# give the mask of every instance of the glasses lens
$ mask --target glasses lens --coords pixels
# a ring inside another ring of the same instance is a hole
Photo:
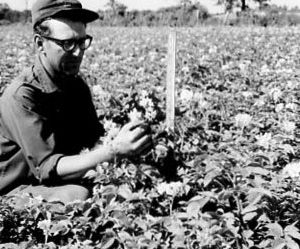
[[[76,41],[74,40],[66,40],[65,42],[64,40],[63,47],[65,51],[71,51],[75,48],[76,44]]]
[[[79,41],[79,45],[80,49],[83,49],[84,50],[90,47],[92,41],[92,37],[88,36],[87,37]]]

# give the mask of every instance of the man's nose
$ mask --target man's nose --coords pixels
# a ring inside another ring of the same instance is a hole
[[[84,50],[80,49],[79,45],[75,45],[77,46],[73,49],[72,54],[77,57],[80,56],[82,56],[84,52]]]

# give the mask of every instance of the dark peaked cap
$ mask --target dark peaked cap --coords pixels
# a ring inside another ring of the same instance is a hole
[[[87,23],[94,21],[99,18],[99,15],[95,12],[87,9],[83,9],[81,3],[77,0],[36,0],[32,7],[32,22],[33,26],[47,18],[52,17],[62,17],[69,18],[75,21],[81,21]]]

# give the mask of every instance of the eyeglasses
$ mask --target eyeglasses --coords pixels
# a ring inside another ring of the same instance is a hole
[[[90,47],[93,37],[89,35],[86,35],[86,37],[78,39],[68,39],[62,40],[47,36],[41,35],[41,37],[54,42],[61,47],[62,47],[65,52],[70,52],[74,50],[78,45],[81,50],[85,50]]]

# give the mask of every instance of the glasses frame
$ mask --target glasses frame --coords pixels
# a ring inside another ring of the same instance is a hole
[[[85,50],[89,48],[92,42],[93,38],[92,36],[88,35],[87,34],[84,38],[76,39],[63,39],[65,40],[58,39],[51,37],[43,35],[40,35],[41,37],[54,42],[58,45],[66,52],[70,52],[74,51],[77,47],[78,46],[81,50]],[[66,48],[66,44],[67,42],[72,43],[74,43],[74,47],[72,49],[68,49]],[[90,40],[89,45],[88,47],[84,48],[81,47],[80,44],[85,44],[85,42],[87,39]]]

